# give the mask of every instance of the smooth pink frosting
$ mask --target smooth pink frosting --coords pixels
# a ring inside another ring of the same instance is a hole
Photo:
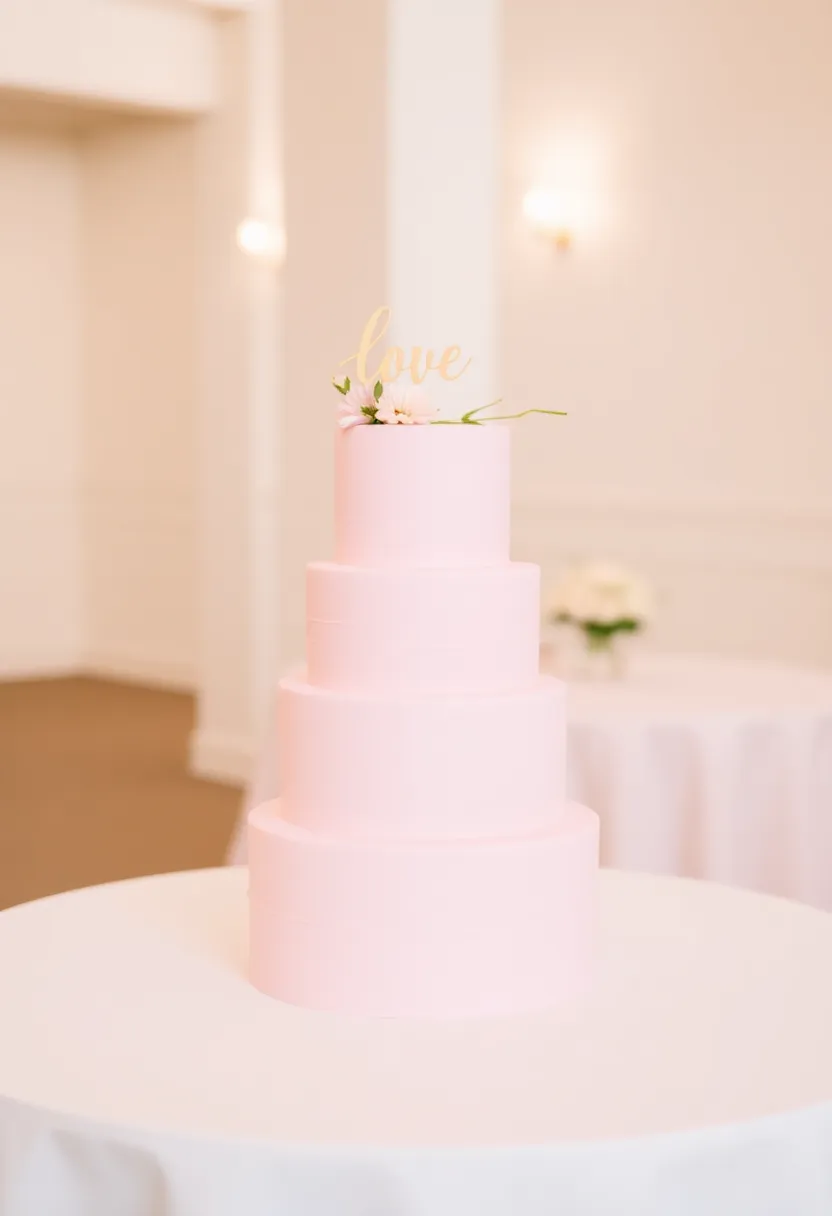
[[[408,694],[352,694],[321,689],[294,678],[280,683],[278,706],[279,764],[284,818],[311,830],[341,834],[413,839],[528,834],[553,821],[561,812],[564,794],[565,685],[550,677],[539,677],[526,689],[505,694],[450,694],[437,698]]]
[[[529,687],[537,679],[539,646],[539,567],[529,563],[508,563],[479,567],[373,568],[314,562],[307,570],[307,658],[309,683],[334,690],[441,692],[496,692]]]
[[[321,1009],[381,1016],[438,1016],[502,1013],[548,1006],[581,990],[592,970],[599,823],[591,810],[565,803],[565,720],[563,684],[538,675],[539,573],[534,565],[509,563],[509,429],[502,426],[360,426],[338,434],[336,446],[336,563],[316,563],[308,569],[307,671],[281,681],[279,693],[280,802],[257,808],[249,818],[251,978],[261,990],[283,1001]]]
[[[339,563],[370,566],[437,565],[469,565],[502,563],[508,560],[510,517],[509,488],[509,427],[498,424],[491,426],[357,426],[336,436],[336,558]]]
[[[282,819],[278,802],[253,811],[249,828],[252,981],[259,989],[285,1002],[323,1010],[379,1016],[473,1016],[544,1008],[582,991],[590,977],[595,927],[595,879],[598,855],[598,817],[572,803],[554,827],[538,835],[471,842],[424,843],[351,841],[304,831]]]

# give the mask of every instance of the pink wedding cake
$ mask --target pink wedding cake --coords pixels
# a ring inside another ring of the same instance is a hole
[[[336,452],[336,561],[311,564],[307,584],[307,667],[303,676],[283,679],[279,693],[280,801],[256,808],[249,818],[251,979],[260,990],[282,1001],[316,1009],[377,1016],[448,1016],[498,1014],[548,1007],[585,987],[592,967],[599,826],[593,812],[565,800],[565,688],[559,681],[539,674],[539,569],[509,560],[509,426],[487,425],[357,426],[338,432]]]

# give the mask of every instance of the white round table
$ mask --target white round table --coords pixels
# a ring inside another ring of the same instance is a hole
[[[601,886],[601,953],[597,981],[587,998],[544,1015],[452,1022],[373,1021],[313,1013],[275,1003],[246,982],[246,870],[229,868],[143,879],[61,895],[0,913],[0,1208],[3,1216],[436,1216],[620,1216],[827,1216],[832,1209],[832,917],[813,908],[707,884],[605,871]]]
[[[637,655],[626,680],[570,683],[568,753],[570,794],[600,813],[603,864],[632,870],[706,878],[798,899],[832,910],[832,674],[777,664],[700,656]]]

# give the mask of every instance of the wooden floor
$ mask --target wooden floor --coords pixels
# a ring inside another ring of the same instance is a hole
[[[187,695],[89,678],[0,683],[0,907],[81,886],[152,873],[221,864],[241,802],[240,789],[191,778],[186,769],[187,742],[194,720],[194,700]]]

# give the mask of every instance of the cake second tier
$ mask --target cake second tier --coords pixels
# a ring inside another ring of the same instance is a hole
[[[539,658],[539,568],[531,563],[506,562],[494,565],[389,568],[352,566],[319,562],[307,567],[307,661],[309,682],[327,689],[369,692],[496,692],[530,687],[537,682]]]
[[[311,832],[411,840],[523,835],[547,828],[559,819],[564,804],[565,696],[563,683],[541,676],[530,687],[519,691],[490,694],[450,694],[437,697],[414,694],[359,694],[321,689],[296,678],[284,679],[279,688],[279,742],[283,818]]]

